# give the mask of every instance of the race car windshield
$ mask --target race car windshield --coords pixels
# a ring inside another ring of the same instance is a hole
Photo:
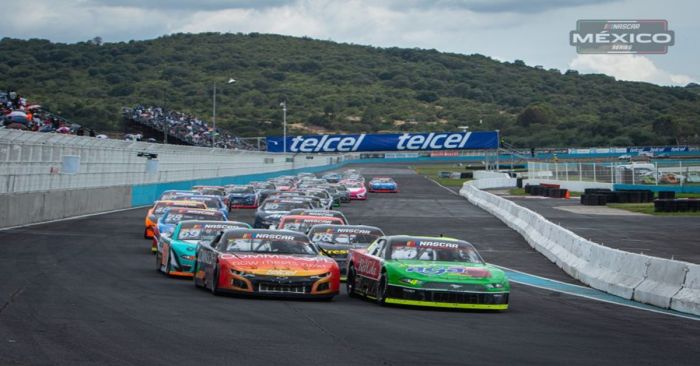
[[[310,255],[317,254],[311,244],[303,240],[285,239],[269,239],[247,238],[228,238],[225,252],[234,253],[245,252],[256,253]]]
[[[363,185],[360,183],[352,182],[354,183],[348,183],[347,186],[349,188],[359,188]]]
[[[200,205],[202,204],[181,203],[183,204],[173,203],[158,203],[152,212],[156,215],[162,215],[165,211],[166,209],[174,207],[181,207],[200,208],[204,208]]]
[[[247,227],[239,224],[224,224],[226,223],[215,224],[187,223],[182,225],[178,237],[179,240],[199,240],[210,241],[222,231],[240,228],[244,228]]]
[[[308,208],[308,203],[302,201],[297,202],[268,202],[263,205],[263,210],[268,211],[290,211],[296,208]]]
[[[305,232],[314,225],[323,224],[342,224],[340,220],[330,217],[326,219],[319,218],[317,219],[301,219],[285,220],[280,226],[281,229],[296,231]]]
[[[223,215],[219,214],[213,215],[194,213],[170,213],[162,220],[166,224],[176,224],[184,220],[212,220],[217,221],[219,220],[223,221]]]
[[[328,231],[322,231],[311,233],[309,233],[310,240],[315,243],[322,242],[322,243],[333,244],[360,245],[369,245],[382,235],[382,232],[368,230],[364,231],[350,232],[351,233],[326,230]]]
[[[314,197],[323,198],[323,199],[328,198],[328,196],[327,192],[323,191],[310,191],[312,192],[308,192],[307,194]]]
[[[232,193],[255,193],[255,191],[254,187],[246,186],[248,187],[235,187],[230,189],[229,192]]]
[[[204,195],[212,195],[221,196],[225,195],[225,192],[222,191],[217,189],[203,189],[199,191],[201,192],[200,193]]]
[[[471,244],[464,242],[455,242],[426,239],[419,240],[395,241],[391,243],[388,255],[391,260],[414,260],[435,261],[458,262],[474,263],[483,264],[483,260],[475,249]]]

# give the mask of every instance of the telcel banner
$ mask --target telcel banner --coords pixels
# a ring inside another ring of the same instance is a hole
[[[477,132],[442,132],[420,133],[384,134],[321,135],[287,136],[287,152],[300,153],[353,152],[360,151],[407,151],[430,150],[463,149],[494,149],[498,147],[498,133],[494,131]],[[283,137],[268,137],[266,140],[268,152],[284,152]]]

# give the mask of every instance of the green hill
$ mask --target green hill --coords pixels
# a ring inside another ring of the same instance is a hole
[[[280,100],[288,100],[288,120],[294,132],[313,131],[359,132],[456,130],[456,126],[467,125],[474,130],[501,129],[505,140],[518,146],[563,146],[638,145],[700,142],[700,97],[697,84],[686,87],[662,87],[645,83],[616,81],[604,75],[589,75],[530,67],[521,62],[503,63],[481,55],[459,55],[419,49],[379,48],[276,35],[207,33],[203,34],[177,34],[152,40],[99,44],[84,42],[73,44],[52,43],[45,40],[21,40],[5,38],[0,41],[0,88],[13,88],[72,120],[102,130],[121,130],[120,107],[138,104],[157,104],[210,119],[212,84],[216,81],[219,90],[217,124],[246,137],[281,133]],[[237,84],[225,85],[229,77],[237,78]]]

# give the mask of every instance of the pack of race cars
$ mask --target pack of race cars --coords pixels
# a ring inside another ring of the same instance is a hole
[[[329,300],[338,295],[343,280],[348,295],[365,297],[381,304],[390,304],[449,308],[503,310],[508,309],[510,285],[503,271],[486,263],[470,243],[452,238],[397,235],[389,236],[376,226],[352,225],[338,208],[354,200],[366,200],[369,193],[398,193],[398,184],[390,177],[375,177],[368,182],[356,170],[324,174],[321,179],[310,173],[279,177],[243,185],[213,186],[196,186],[188,191],[165,191],[148,212],[145,221],[144,237],[151,239],[151,251],[155,253],[157,270],[171,276],[193,278],[194,284],[215,294],[226,293],[260,296],[317,298]],[[253,224],[228,219],[238,210],[256,208]]]

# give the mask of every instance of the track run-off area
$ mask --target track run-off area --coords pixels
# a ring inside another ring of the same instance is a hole
[[[1,231],[0,302],[0,365],[162,365],[185,364],[218,365],[461,365],[480,363],[550,365],[697,365],[700,359],[700,321],[570,294],[562,291],[513,282],[509,310],[503,312],[463,311],[383,306],[347,296],[344,291],[331,302],[216,296],[194,287],[191,280],[169,278],[156,271],[154,256],[150,254],[150,241],[142,239],[145,207],[124,211]],[[580,285],[528,245],[515,231],[461,197],[401,165],[355,165],[365,177],[392,176],[399,184],[400,194],[370,194],[368,201],[355,201],[340,207],[352,224],[377,225],[388,234],[443,235],[471,241],[487,262],[557,282],[558,286]],[[252,223],[255,210],[235,210],[230,219]]]

